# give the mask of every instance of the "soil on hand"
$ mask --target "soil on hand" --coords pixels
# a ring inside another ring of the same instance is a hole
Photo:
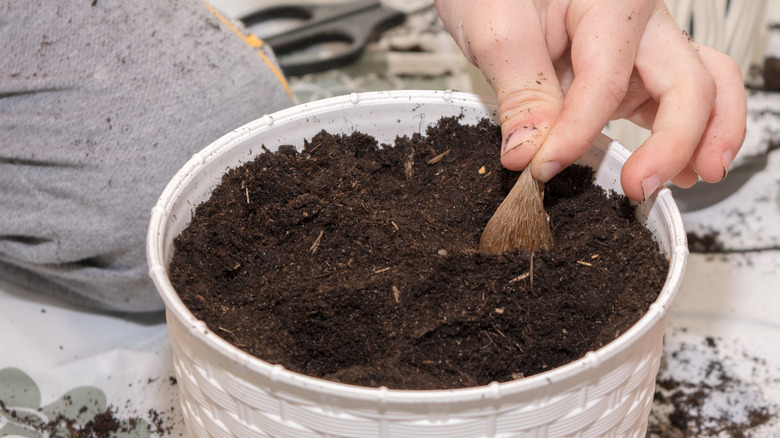
[[[585,167],[570,167],[546,185],[545,204],[556,242],[553,249],[532,254],[515,251],[489,256],[476,251],[483,228],[518,176],[502,168],[498,159],[501,129],[487,119],[474,126],[461,126],[456,118],[446,118],[423,134],[398,138],[394,147],[378,147],[375,138],[364,134],[334,135],[322,132],[304,144],[302,153],[288,145],[228,172],[209,200],[197,207],[192,222],[175,241],[175,253],[170,266],[171,281],[187,307],[215,333],[252,355],[299,373],[357,385],[403,389],[436,389],[469,387],[530,376],[565,364],[616,339],[645,313],[662,288],[669,267],[648,230],[634,218],[634,209],[624,197],[606,194],[592,183],[592,171]]]

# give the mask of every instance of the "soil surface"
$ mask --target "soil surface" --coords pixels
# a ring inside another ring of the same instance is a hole
[[[289,145],[228,172],[209,200],[197,207],[192,222],[177,239],[169,276],[188,308],[217,334],[252,355],[299,373],[347,383],[403,389],[435,389],[470,387],[533,375],[565,364],[607,344],[634,324],[647,310],[662,288],[669,267],[649,232],[634,217],[633,208],[625,198],[608,194],[592,184],[591,169],[571,166],[547,184],[544,200],[556,243],[551,250],[531,254],[515,251],[493,256],[476,252],[481,232],[519,174],[505,170],[499,163],[500,128],[486,119],[475,126],[461,126],[456,118],[447,118],[427,130],[426,135],[398,138],[394,147],[378,147],[374,138],[364,134],[332,135],[324,131],[305,143],[301,153]]]

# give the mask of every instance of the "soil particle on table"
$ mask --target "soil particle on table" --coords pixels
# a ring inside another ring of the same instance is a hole
[[[669,267],[648,230],[639,223],[628,200],[593,186],[590,168],[571,166],[546,185],[545,202],[555,240],[553,249],[532,254],[515,251],[490,256],[476,251],[482,230],[518,176],[499,164],[500,128],[487,119],[474,126],[462,126],[456,118],[445,118],[422,134],[397,138],[394,147],[380,147],[373,137],[360,133],[332,135],[324,131],[304,143],[302,153],[290,144],[227,172],[209,200],[197,207],[191,223],[177,239],[169,277],[187,307],[215,333],[252,355],[299,373],[346,383],[402,389],[432,389],[470,387],[520,378],[561,366],[607,344],[634,324],[647,310],[662,288]]]
[[[777,418],[778,407],[774,406],[765,399],[759,386],[744,381],[737,376],[728,360],[718,350],[718,341],[712,337],[706,337],[701,344],[681,344],[666,354],[656,384],[656,389],[646,437],[654,438],[723,437],[750,438],[764,425]],[[741,360],[752,361],[757,369],[767,369],[768,363],[763,359],[743,356]]]
[[[135,418],[125,419],[117,418],[115,408],[109,407],[84,421],[81,414],[87,411],[87,406],[82,407],[78,416],[59,414],[45,421],[38,416],[25,411],[20,411],[6,407],[4,402],[0,400],[0,417],[5,415],[14,423],[19,424],[35,433],[39,433],[43,436],[54,437],[86,438],[107,438],[119,432],[124,433],[135,433],[139,424]]]
[[[26,402],[19,405],[19,401],[14,394],[5,399],[0,399],[0,436],[12,435],[16,437],[19,432],[24,436],[58,438],[90,438],[172,436],[181,420],[181,415],[176,407],[172,406],[163,410],[148,409],[145,414],[139,414],[133,407],[134,401],[128,398],[122,408],[112,405],[105,406],[105,400],[102,396],[97,398],[84,398],[68,393],[53,403],[33,410]],[[146,385],[156,385],[158,378],[149,378]],[[175,377],[170,376],[166,384],[177,385]]]
[[[723,244],[719,239],[719,232],[715,231],[710,231],[705,234],[687,233],[687,238],[689,250],[692,253],[706,253],[710,254],[715,253],[721,253],[725,251],[725,248]]]

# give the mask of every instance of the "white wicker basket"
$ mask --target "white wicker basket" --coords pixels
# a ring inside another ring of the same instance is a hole
[[[397,135],[420,132],[443,116],[463,116],[463,122],[473,123],[485,117],[497,118],[496,102],[473,95],[441,91],[403,91],[356,94],[309,103],[268,115],[230,133],[195,155],[171,181],[153,210],[148,236],[148,256],[151,276],[165,302],[185,422],[192,436],[235,437],[448,437],[644,437],[655,388],[667,310],[680,285],[688,253],[682,220],[667,188],[639,207],[640,215],[670,261],[669,275],[657,301],[637,324],[612,343],[568,365],[520,380],[466,389],[431,391],[409,391],[351,386],[300,375],[252,357],[219,338],[187,310],[170,284],[166,271],[173,252],[172,241],[190,221],[193,207],[207,199],[226,169],[251,160],[264,144],[270,151],[283,144],[298,144],[323,129],[333,132],[363,131],[390,145]],[[619,171],[629,152],[604,136],[580,162],[595,168],[597,184],[620,193]]]

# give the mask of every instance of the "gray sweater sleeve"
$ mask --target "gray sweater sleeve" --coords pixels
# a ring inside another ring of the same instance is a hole
[[[0,277],[87,306],[111,311],[142,312],[161,310],[162,304],[147,276],[144,245],[150,210],[170,178],[192,155],[223,134],[262,115],[293,104],[283,79],[273,70],[272,55],[251,47],[239,33],[213,14],[204,3],[196,0],[66,0],[62,1],[0,0],[0,241]]]

